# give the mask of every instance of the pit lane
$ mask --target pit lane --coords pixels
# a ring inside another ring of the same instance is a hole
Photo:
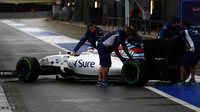
[[[158,86],[151,82],[147,84],[148,86],[144,88],[142,87],[126,87],[120,84],[110,88],[99,88],[95,87],[95,82],[87,82],[77,81],[73,82],[64,80],[58,81],[55,80],[55,76],[44,76],[40,77],[38,81],[34,83],[25,83],[21,82],[17,79],[1,79],[1,85],[2,85],[9,103],[7,110],[19,111],[38,111],[36,112],[43,111],[42,112],[46,111],[50,112],[59,111],[63,112],[67,110],[70,111],[89,111],[93,112],[104,111],[114,111],[118,112],[125,111],[153,111],[157,112],[164,111],[183,111],[187,112],[199,109],[198,106],[193,106],[197,108],[186,107],[179,103],[174,102],[174,100],[168,100],[174,96],[163,96],[156,93],[149,91],[153,89],[160,90],[165,93],[165,86],[169,92],[169,87],[172,87],[174,91],[178,91],[181,95],[185,94],[183,90],[190,91],[193,93],[195,88],[198,89],[198,84],[192,87],[194,88],[190,90],[187,86],[180,91],[179,87],[176,87],[166,82],[163,83],[155,82],[160,84]],[[48,31],[51,33],[42,33],[39,31],[45,31],[34,27],[32,31],[26,24],[20,24],[19,22],[4,20],[0,23],[2,35],[0,39],[1,51],[1,70],[15,69],[15,65],[19,57],[26,55],[37,57],[39,59],[47,55],[56,54],[60,51],[64,52],[67,50],[57,44],[53,43],[65,42],[69,41],[75,43],[78,41],[70,38],[59,34],[50,35],[54,32]],[[192,97],[198,97],[198,94],[193,94]],[[32,32],[34,31],[40,32],[38,34]],[[5,110],[2,105],[0,105],[2,107],[1,110]],[[166,93],[168,95],[171,93]],[[0,93],[4,94],[3,92]]]

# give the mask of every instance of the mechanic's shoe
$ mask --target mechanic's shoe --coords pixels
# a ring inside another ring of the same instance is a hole
[[[102,81],[97,81],[96,84],[97,87],[101,87],[102,85]]]
[[[190,85],[195,85],[196,83],[195,79],[191,78],[188,83]]]
[[[181,80],[175,85],[180,86],[185,86],[186,84],[186,82]]]
[[[108,82],[109,81],[102,81],[102,86],[106,87],[113,86],[113,84]]]

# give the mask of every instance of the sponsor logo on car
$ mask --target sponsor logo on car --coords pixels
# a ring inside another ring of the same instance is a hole
[[[159,57],[155,57],[155,60],[158,61],[164,61],[165,59],[166,58]]]
[[[72,64],[76,67],[78,67],[83,68],[81,67],[86,68],[94,68],[95,64],[95,62],[93,61],[85,61],[82,59],[78,59]]]

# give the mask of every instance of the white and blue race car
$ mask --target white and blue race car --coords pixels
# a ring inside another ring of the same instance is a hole
[[[117,56],[113,53],[111,57],[112,65],[108,73],[108,77],[115,78],[119,78],[123,80],[126,84],[131,85],[144,85],[150,80],[154,79],[159,80],[166,80],[175,83],[180,79],[179,66],[179,62],[182,56],[185,51],[185,42],[182,42],[171,45],[166,44],[164,40],[158,39],[154,40],[144,40],[144,51],[129,44],[127,44],[129,50],[134,59],[128,60],[123,64]],[[38,61],[35,57],[21,57],[17,63],[16,68],[16,75],[21,81],[28,82],[36,81],[39,75],[44,75],[59,74],[63,77],[73,77],[75,78],[80,77],[88,79],[93,78],[97,79],[98,75],[98,71],[100,66],[99,63],[99,57],[96,49],[87,49],[87,51],[82,53],[77,56],[72,56],[70,51],[65,54],[62,54],[47,56],[43,58]],[[126,56],[120,46],[119,49],[123,57],[127,57]],[[188,75],[184,78],[188,78],[189,74]]]
[[[88,48],[86,51],[77,56],[72,56],[70,51],[65,54],[58,53],[60,54],[57,55],[53,55],[47,56],[43,58],[38,61],[35,57],[21,57],[18,61],[16,67],[16,73],[18,78],[22,81],[27,82],[31,82],[37,80],[38,76],[41,75],[59,74],[63,77],[70,77],[79,78],[77,77],[93,78],[97,79],[98,75],[98,70],[100,66],[99,63],[99,58],[97,50],[92,48]],[[126,72],[126,67],[123,67],[123,64],[119,58],[113,53],[111,54],[112,66],[109,71],[108,76],[108,77],[118,79],[124,79],[125,82],[129,84],[134,84],[139,80],[141,72],[143,72],[141,70],[137,68],[139,66],[138,64],[138,60],[143,60],[142,57],[144,57],[144,51],[130,44],[127,44],[128,48],[134,59],[134,60],[131,61],[132,65],[136,67],[133,69],[133,67],[130,72],[134,73],[132,74],[136,74],[136,78],[134,75],[134,81],[131,77],[127,77]],[[126,57],[123,50],[122,51],[122,47],[118,47],[120,52],[123,57]],[[146,81],[143,81],[143,83],[147,83],[147,79]],[[135,70],[139,70],[137,74]]]

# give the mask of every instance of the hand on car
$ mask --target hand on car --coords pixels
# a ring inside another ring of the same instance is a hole
[[[76,56],[76,52],[74,50],[72,53],[72,56]]]

